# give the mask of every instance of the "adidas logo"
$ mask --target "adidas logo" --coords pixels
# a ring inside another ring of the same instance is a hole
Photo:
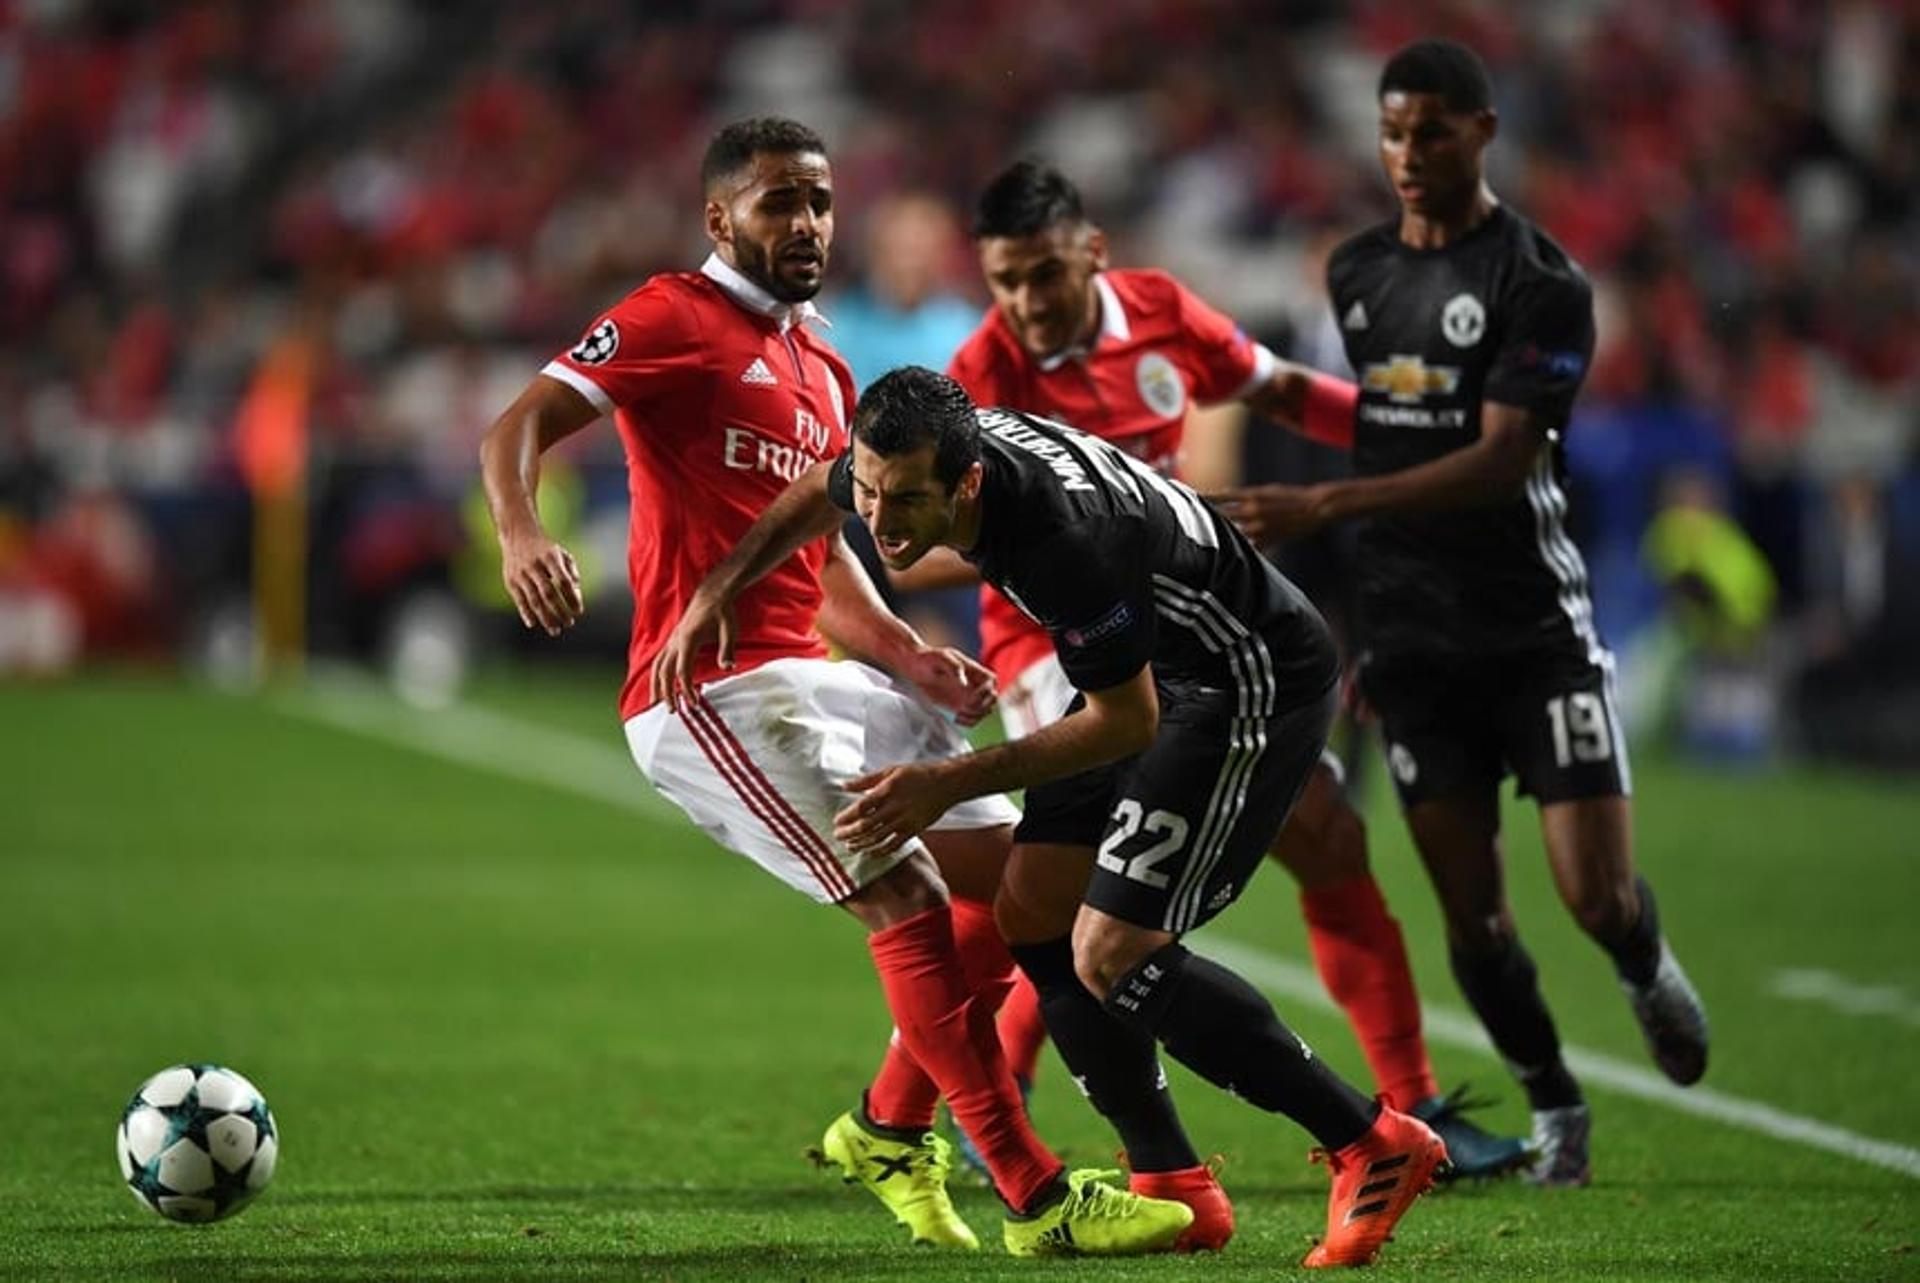
[[[756,357],[741,375],[739,380],[742,384],[768,387],[777,386],[778,382],[771,370],[763,358]]]
[[[1367,314],[1362,302],[1357,300],[1345,315],[1343,322],[1343,328],[1349,331],[1363,330],[1368,328],[1369,322]]]

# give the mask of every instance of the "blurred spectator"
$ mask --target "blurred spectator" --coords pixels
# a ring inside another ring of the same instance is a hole
[[[832,325],[830,340],[848,362],[861,389],[887,371],[902,365],[918,365],[944,371],[954,352],[980,322],[981,310],[955,289],[952,282],[973,270],[952,209],[928,193],[909,190],[885,197],[868,210],[853,210],[843,215],[848,222],[865,224],[863,277],[853,288],[831,299],[825,307]],[[900,595],[893,593],[863,523],[849,519],[846,536],[889,601],[932,643],[978,650],[978,591],[969,588]]]
[[[323,494],[374,476],[452,514],[474,423],[503,386],[576,338],[566,330],[656,270],[683,267],[702,242],[684,196],[699,150],[717,121],[757,109],[802,115],[829,133],[849,229],[865,226],[864,278],[827,308],[860,378],[907,359],[938,367],[974,320],[972,272],[957,225],[980,181],[1035,148],[1079,175],[1124,260],[1167,263],[1248,326],[1293,334],[1302,353],[1325,341],[1316,259],[1326,243],[1392,211],[1374,156],[1373,76],[1398,42],[1432,33],[1474,42],[1492,66],[1504,133],[1492,181],[1579,257],[1594,278],[1602,343],[1568,442],[1601,612],[1625,649],[1659,599],[1637,552],[1663,473],[1677,464],[1708,467],[1778,580],[1778,610],[1850,650],[1892,634],[1913,609],[1913,576],[1885,570],[1879,622],[1858,635],[1874,538],[1889,568],[1916,564],[1920,522],[1906,520],[1920,435],[1920,11],[1880,0],[1813,5],[1631,0],[1516,6],[1315,0],[1276,16],[1261,0],[1088,5],[1042,0],[634,5],[615,0],[440,6],[381,0],[0,3],[0,506],[29,532],[71,496],[112,494],[151,530],[156,560],[180,594],[220,593],[245,577],[248,520],[223,437],[252,368],[295,317],[324,313],[333,329],[329,367],[313,411],[314,484]],[[578,447],[590,523],[620,500],[621,475],[609,433]],[[1893,669],[1920,675],[1920,648],[1894,649]],[[328,512],[388,511],[389,504],[342,503]]]

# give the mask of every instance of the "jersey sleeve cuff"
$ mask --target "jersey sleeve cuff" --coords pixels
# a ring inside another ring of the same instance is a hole
[[[1278,358],[1263,344],[1255,342],[1253,346],[1253,370],[1229,400],[1242,400],[1253,394],[1258,388],[1271,380],[1278,366]]]
[[[602,414],[611,414],[615,408],[613,401],[601,387],[581,372],[557,360],[551,360],[542,368],[541,373],[566,384],[582,395]]]

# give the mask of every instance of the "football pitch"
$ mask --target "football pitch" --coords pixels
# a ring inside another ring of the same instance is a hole
[[[1325,1173],[1306,1164],[1307,1136],[1171,1069],[1195,1143],[1223,1157],[1240,1233],[1219,1257],[1030,1263],[999,1253],[999,1204],[982,1188],[956,1194],[988,1251],[968,1257],[911,1249],[875,1202],[804,1163],[802,1152],[860,1092],[889,1030],[856,924],[809,904],[687,827],[633,773],[612,714],[613,674],[495,676],[460,708],[430,715],[340,677],[244,697],[139,675],[0,689],[0,924],[0,1277],[117,1279],[1265,1279],[1292,1272],[1324,1218]],[[1642,755],[1636,763],[1639,850],[1678,948],[1714,1017],[1714,1059],[1702,1090],[1667,1089],[1652,1069],[1607,964],[1553,900],[1530,811],[1513,808],[1506,827],[1515,903],[1595,1114],[1593,1188],[1540,1192],[1511,1183],[1450,1191],[1421,1202],[1375,1268],[1382,1277],[1465,1279],[1883,1279],[1920,1277],[1920,793],[1912,781],[1797,769],[1763,776],[1718,773]],[[206,1228],[163,1223],[121,1189],[110,1138],[129,1093],[150,1073],[178,1061],[216,1061],[244,1072],[267,1094],[283,1138],[276,1183],[244,1216]],[[1434,904],[1379,778],[1369,800],[1375,868],[1410,941],[1441,1079],[1496,1096],[1487,1125],[1524,1131],[1525,1103],[1470,1024],[1448,972]],[[1271,868],[1195,945],[1243,969],[1324,1057],[1364,1084],[1364,1064],[1313,980],[1291,882]],[[1033,1107],[1040,1130],[1076,1165],[1113,1166],[1114,1142],[1049,1053]]]

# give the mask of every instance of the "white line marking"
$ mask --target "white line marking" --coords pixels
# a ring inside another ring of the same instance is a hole
[[[1680,1088],[1653,1071],[1597,1051],[1569,1045],[1562,1048],[1569,1068],[1581,1079],[1639,1099],[1655,1102],[1694,1116],[1838,1154],[1920,1179],[1920,1149],[1867,1137],[1842,1128],[1704,1087]],[[1339,1012],[1312,969],[1212,933],[1202,933],[1201,950],[1265,987],[1292,1000]],[[1423,1026],[1427,1039],[1500,1059],[1477,1020],[1465,1012],[1422,1002]]]
[[[365,680],[336,674],[311,678],[308,693],[276,697],[270,704],[286,713],[517,780],[533,782],[628,809],[653,820],[690,827],[679,811],[647,787],[626,754],[595,739],[467,705],[431,712],[408,708]],[[1679,1088],[1652,1071],[1588,1048],[1564,1047],[1567,1065],[1584,1080],[1626,1095],[1741,1129],[1819,1149],[1920,1180],[1920,1149],[1877,1139],[1708,1088]],[[1205,953],[1286,998],[1337,1013],[1338,1009],[1310,968],[1208,930],[1199,934]],[[1428,1039],[1498,1059],[1478,1021],[1463,1011],[1423,1003],[1423,1024]]]
[[[1815,968],[1792,968],[1774,971],[1770,977],[1767,992],[1776,997],[1813,1003],[1849,1015],[1873,1018],[1884,1018],[1920,1028],[1920,1006],[1899,986],[1858,982],[1833,972]]]
[[[684,814],[653,791],[627,754],[595,739],[466,704],[429,712],[404,705],[369,680],[326,670],[311,674],[305,691],[275,697],[269,702],[282,712],[513,779],[534,782],[636,811],[654,820],[684,822]]]

